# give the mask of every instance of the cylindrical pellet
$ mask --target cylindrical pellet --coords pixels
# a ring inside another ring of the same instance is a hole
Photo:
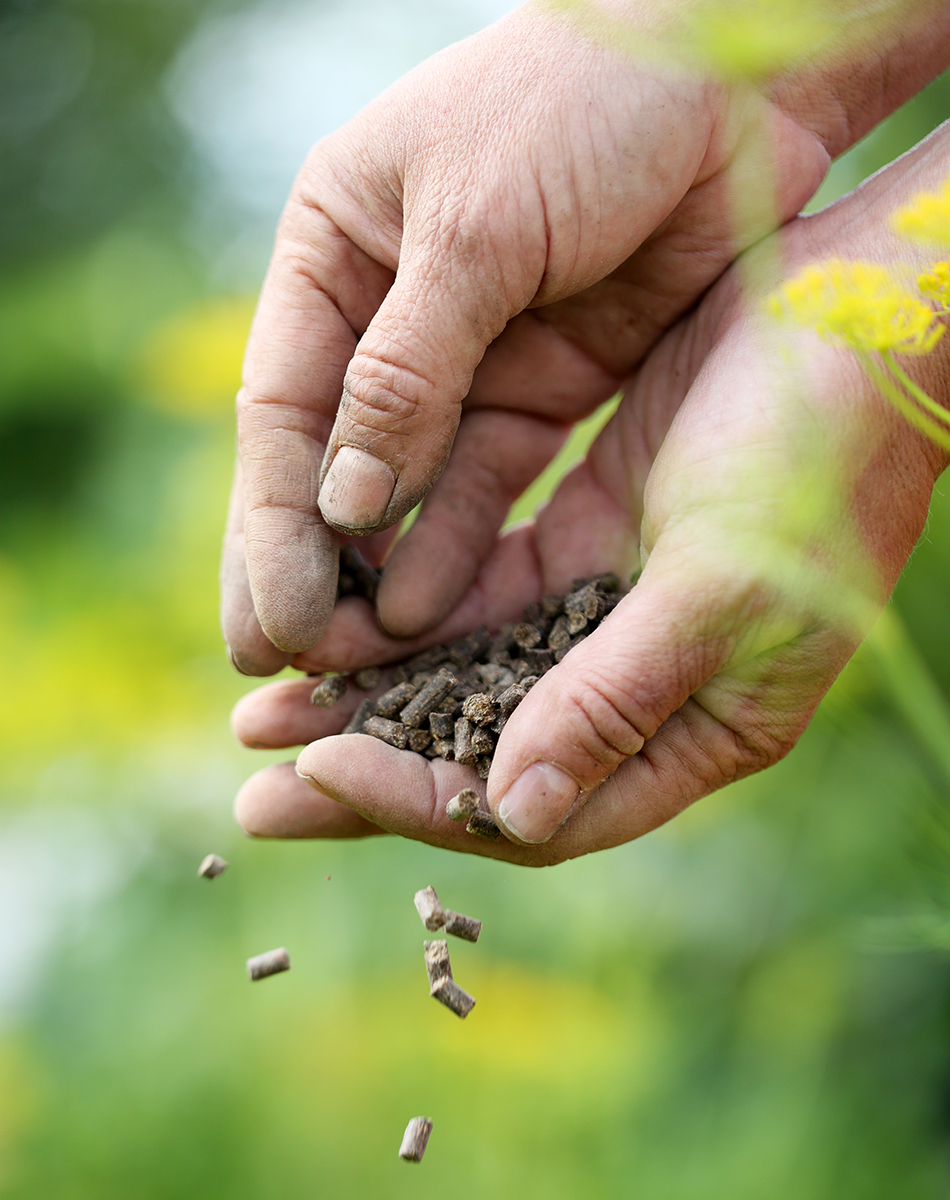
[[[446,805],[446,814],[449,819],[456,822],[467,820],[478,810],[479,800],[478,796],[474,789],[466,788],[450,799]]]
[[[434,889],[431,885],[418,891],[414,897],[414,904],[426,928],[431,931],[439,930],[445,925],[446,913]]]
[[[227,861],[213,853],[208,855],[202,860],[197,873],[199,877],[203,877],[211,879],[216,877],[225,871],[229,865]]]
[[[441,668],[419,691],[400,712],[400,721],[409,728],[417,728],[427,721],[431,712],[438,710],[439,706],[456,685],[457,680],[453,672],[445,668]]]
[[[460,987],[449,975],[438,981],[431,989],[430,995],[463,1019],[469,1014],[476,1002],[474,998]]]
[[[366,734],[377,738],[398,749],[406,749],[408,741],[408,731],[405,726],[398,722],[379,716],[371,716],[364,723],[362,732]]]
[[[478,811],[471,816],[466,826],[466,831],[489,840],[498,840],[501,836],[501,831],[491,815],[482,811]]]
[[[463,701],[462,710],[462,715],[469,719],[475,726],[487,726],[493,721],[498,712],[498,704],[495,698],[484,692],[477,692],[470,695]]]
[[[425,964],[430,987],[430,992],[445,977],[451,978],[451,967],[447,941],[442,939],[424,942],[424,952]]]
[[[443,910],[443,921],[444,931],[448,934],[473,943],[477,941],[483,924],[478,920],[450,910]]]
[[[285,971],[290,969],[290,961],[286,949],[279,948],[248,959],[246,964],[249,975],[252,981]]]
[[[473,727],[470,721],[464,717],[459,717],[455,723],[454,752],[455,761],[465,765],[474,765],[476,755],[472,745],[472,733]]]
[[[369,699],[364,699],[357,708],[341,732],[344,734],[359,733],[363,731],[363,727],[367,719],[373,716],[375,709],[374,702]]]
[[[418,1162],[422,1160],[432,1128],[432,1120],[422,1116],[411,1119],[405,1131],[399,1151],[399,1157],[407,1161]]]
[[[429,724],[430,730],[435,738],[439,739],[454,738],[454,730],[455,718],[451,713],[445,712],[433,712],[429,714]]]
[[[357,670],[352,674],[352,679],[356,687],[364,691],[370,691],[375,689],[381,681],[382,673],[379,667],[373,666],[367,666]]]
[[[398,718],[400,712],[416,693],[417,689],[409,682],[405,681],[394,686],[377,699],[375,703],[375,711],[377,715],[390,719]]]
[[[323,679],[311,692],[311,704],[322,707],[330,707],[342,698],[347,690],[347,681],[346,676],[339,674]]]
[[[472,731],[471,736],[471,742],[476,758],[492,754],[495,746],[495,738],[490,729],[479,726],[475,726]]]
[[[413,728],[408,730],[407,749],[417,753],[422,753],[426,751],[434,739],[429,729]]]

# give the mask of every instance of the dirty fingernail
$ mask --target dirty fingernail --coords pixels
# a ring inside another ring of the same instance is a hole
[[[319,504],[324,519],[333,527],[346,532],[357,533],[376,527],[383,518],[389,505],[396,483],[395,473],[387,463],[356,447],[344,446],[336,454],[320,489]]]
[[[560,768],[546,762],[536,762],[527,768],[506,792],[498,808],[498,819],[519,840],[532,844],[544,843],[556,832],[570,812],[579,795],[579,788],[576,781]]]

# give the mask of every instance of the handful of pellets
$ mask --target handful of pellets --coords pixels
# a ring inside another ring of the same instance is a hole
[[[520,623],[505,625],[493,635],[485,626],[451,643],[428,648],[395,667],[392,687],[375,700],[363,700],[342,732],[368,734],[398,748],[475,767],[481,779],[488,776],[495,746],[507,719],[537,680],[594,630],[626,594],[617,575],[610,573],[575,581],[569,594],[548,596],[526,607]],[[328,676],[313,689],[312,703],[328,706],[344,695],[349,681],[368,691],[379,684],[380,670],[370,666],[347,676]],[[348,595],[357,591],[348,572]]]

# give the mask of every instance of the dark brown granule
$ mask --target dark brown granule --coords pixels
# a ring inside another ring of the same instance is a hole
[[[429,714],[429,728],[434,737],[438,739],[454,738],[454,730],[455,718],[451,713],[445,712],[433,712]]]
[[[472,733],[473,727],[470,721],[464,717],[460,717],[455,721],[454,742],[454,760],[463,765],[474,765],[476,755],[472,745]]]
[[[444,760],[450,761],[454,760],[455,752],[455,746],[454,739],[436,739],[433,743],[437,756]]]
[[[414,696],[417,690],[410,682],[404,681],[391,688],[375,701],[375,715],[386,717],[390,719],[395,719]]]
[[[448,934],[473,943],[478,941],[482,926],[482,922],[478,920],[450,910],[443,910],[443,930]]]
[[[407,749],[417,753],[424,753],[434,741],[430,730],[413,728],[409,730],[407,742]]]
[[[310,698],[311,704],[321,707],[330,707],[341,699],[347,691],[347,677],[341,674],[325,677],[312,691]]]
[[[406,749],[408,744],[408,731],[403,724],[384,717],[370,716],[365,722],[361,732],[377,738],[398,749]]]
[[[487,728],[480,726],[474,726],[471,733],[471,742],[472,748],[477,758],[491,755],[495,749],[496,736]]]
[[[351,677],[355,686],[364,691],[372,691],[378,686],[381,680],[382,673],[379,667],[371,666],[362,668],[353,673]]]
[[[490,724],[498,714],[499,710],[498,702],[489,693],[476,692],[469,695],[462,703],[462,715],[468,719],[476,726],[485,726]]]
[[[428,721],[430,713],[436,711],[457,684],[456,676],[448,668],[440,668],[438,672],[428,680],[400,712],[400,719],[403,724],[411,728],[417,728]]]
[[[364,699],[357,708],[346,725],[341,732],[344,734],[359,733],[363,732],[364,726],[367,719],[374,715],[375,711],[375,706],[373,701],[369,699]]]
[[[467,832],[480,836],[489,840],[499,840],[501,832],[493,817],[488,813],[480,810],[472,814],[466,826]]]

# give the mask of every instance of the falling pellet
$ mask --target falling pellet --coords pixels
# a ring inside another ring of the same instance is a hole
[[[437,940],[424,942],[424,955],[426,969],[431,991],[443,978],[451,978],[451,966],[447,940],[441,939]]]
[[[434,984],[430,990],[430,995],[463,1019],[467,1016],[475,1005],[475,999],[455,982],[451,975],[447,975]]]
[[[444,918],[443,925],[445,933],[473,943],[477,942],[482,926],[482,922],[474,918],[463,915],[450,910],[444,910],[443,916]]]
[[[282,947],[248,959],[246,966],[252,982],[290,969],[290,962],[287,950]]]
[[[223,873],[228,867],[228,862],[219,856],[213,853],[206,856],[202,861],[197,872],[198,876],[212,879]]]
[[[424,889],[419,890],[414,897],[414,904],[426,928],[431,931],[439,930],[444,926],[446,919],[446,913],[441,904],[434,888],[430,885]]]
[[[422,1160],[432,1128],[432,1120],[421,1116],[411,1119],[405,1131],[399,1151],[399,1157],[407,1161],[418,1162]]]

